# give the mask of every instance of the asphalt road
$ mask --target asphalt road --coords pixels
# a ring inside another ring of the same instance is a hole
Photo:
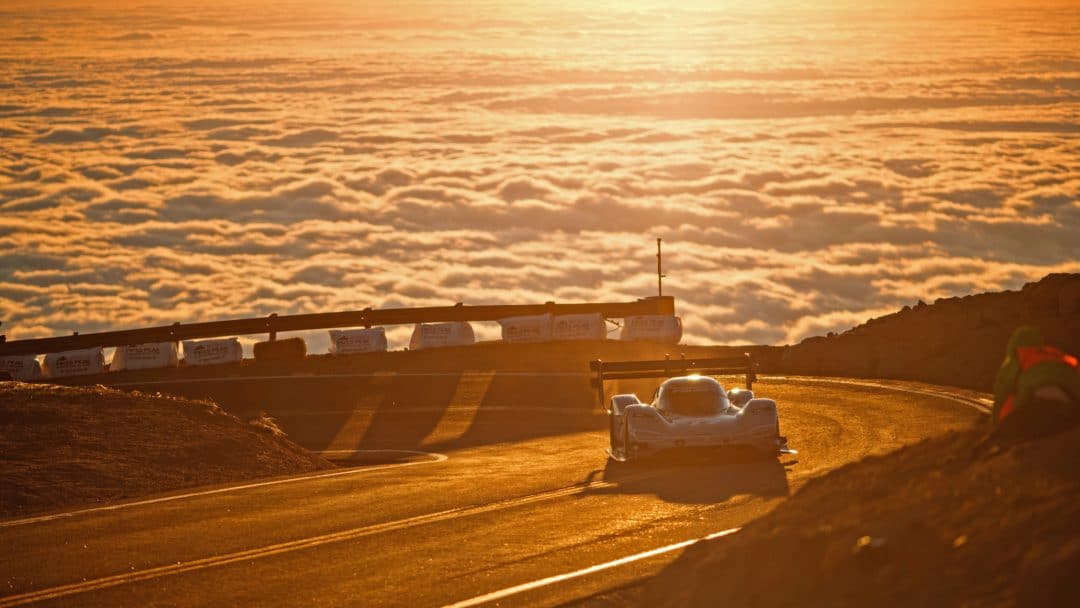
[[[613,465],[605,457],[606,437],[599,415],[583,413],[568,427],[566,413],[508,408],[485,413],[482,420],[462,401],[430,425],[430,415],[403,406],[398,425],[407,430],[410,415],[421,416],[425,425],[422,439],[398,447],[434,452],[438,455],[409,455],[400,462],[163,498],[112,508],[0,523],[0,607],[30,604],[74,606],[297,606],[416,606],[477,605],[482,597],[495,592],[493,605],[556,605],[645,578],[679,556],[677,548],[499,596],[498,592],[738,527],[766,512],[812,478],[871,454],[883,453],[976,420],[984,415],[968,398],[950,399],[944,389],[891,388],[790,379],[766,379],[754,387],[757,394],[778,399],[782,430],[800,453],[774,462],[703,461]],[[316,416],[292,421],[306,443],[347,455],[373,423],[371,414],[360,410],[329,428]],[[393,447],[392,433],[385,433],[383,447]]]

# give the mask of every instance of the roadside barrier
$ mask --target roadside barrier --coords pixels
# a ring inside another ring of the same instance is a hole
[[[101,347],[46,354],[43,364],[44,377],[52,378],[103,373],[105,364],[103,350]]]
[[[184,361],[186,365],[191,366],[220,365],[219,364],[237,363],[241,361],[243,353],[242,348],[237,338],[226,338],[222,339],[191,341],[183,341],[183,347]]]
[[[385,352],[389,349],[384,327],[379,327],[370,328],[338,330],[329,330],[330,343],[328,352],[333,355],[342,355],[358,353],[379,352]]]
[[[0,373],[7,373],[12,379],[25,381],[32,380],[36,380],[42,378],[42,372],[39,363],[35,357],[31,355],[20,356],[0,357]]]
[[[625,317],[623,327],[620,336],[621,340],[635,341],[644,340],[672,344],[678,344],[682,337],[682,324],[680,318],[672,315],[638,315]]]
[[[423,307],[288,315],[198,323],[176,323],[165,326],[7,341],[0,333],[0,373],[25,379],[99,373],[104,371],[102,348],[117,347],[111,370],[132,370],[174,366],[169,344],[181,343],[184,365],[197,366],[239,363],[244,355],[237,336],[269,334],[269,343],[276,342],[278,333],[317,330],[331,330],[330,354],[387,351],[384,325],[416,324],[409,347],[416,350],[446,346],[464,346],[477,342],[470,321],[498,321],[502,325],[505,342],[543,342],[555,340],[606,340],[605,319],[668,318],[680,329],[672,341],[670,330],[663,341],[677,342],[682,329],[674,315],[674,297],[657,295],[628,302],[559,303],[547,302],[542,304]],[[298,346],[272,347],[278,353],[297,357]],[[38,366],[36,356],[49,354],[49,362]],[[624,330],[624,338],[636,332]],[[358,329],[336,330],[347,326]]]
[[[598,313],[586,313],[573,315],[561,315],[554,317],[552,332],[553,340],[605,340],[607,335],[607,327],[603,316]]]
[[[110,371],[165,368],[178,366],[178,345],[174,342],[161,342],[144,344],[121,346],[116,349],[109,367]]]
[[[451,323],[417,324],[414,329],[410,342],[410,350],[418,350],[441,347],[470,345],[475,343],[475,336],[471,325],[466,322],[449,322]]]
[[[552,338],[552,315],[548,314],[538,315],[511,317],[498,320],[502,331],[502,341],[510,343],[544,342]]]

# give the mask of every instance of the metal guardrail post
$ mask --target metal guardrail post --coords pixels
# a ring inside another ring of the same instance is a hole
[[[743,353],[747,360],[747,366],[746,383],[748,390],[752,390],[753,382],[756,381],[756,374],[754,370],[754,361],[752,355],[749,353]]]
[[[601,360],[596,360],[597,368],[596,367],[597,374],[597,393],[599,404],[602,409],[606,409],[605,400],[604,380],[603,361]]]
[[[266,323],[269,330],[269,341],[276,341],[277,337],[277,332],[274,327],[274,321],[277,316],[277,313],[271,313],[268,317]]]

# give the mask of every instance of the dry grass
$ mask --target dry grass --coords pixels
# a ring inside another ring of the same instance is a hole
[[[247,420],[247,424],[264,431],[276,437],[286,438],[286,433],[280,427],[275,419],[270,416],[264,410],[256,416]]]

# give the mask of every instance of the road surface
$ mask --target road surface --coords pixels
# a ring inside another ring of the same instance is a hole
[[[556,605],[646,578],[676,558],[683,543],[718,532],[728,533],[768,511],[810,479],[870,454],[883,453],[985,417],[978,402],[939,389],[914,389],[909,385],[879,386],[768,377],[755,386],[756,394],[778,399],[782,430],[801,453],[771,462],[661,462],[640,466],[615,465],[605,459],[606,435],[600,416],[581,412],[582,424],[566,429],[563,413],[532,409],[494,408],[480,420],[465,399],[443,414],[422,439],[398,447],[427,453],[382,454],[401,459],[393,463],[161,497],[112,507],[0,522],[1,607],[24,605],[91,606],[297,606],[383,606]],[[320,429],[319,416],[292,415],[302,441],[346,456],[368,430],[373,417],[360,409],[331,429]],[[520,432],[550,425],[551,434]],[[402,404],[402,429],[412,413]],[[382,447],[394,447],[392,433],[387,433]]]

